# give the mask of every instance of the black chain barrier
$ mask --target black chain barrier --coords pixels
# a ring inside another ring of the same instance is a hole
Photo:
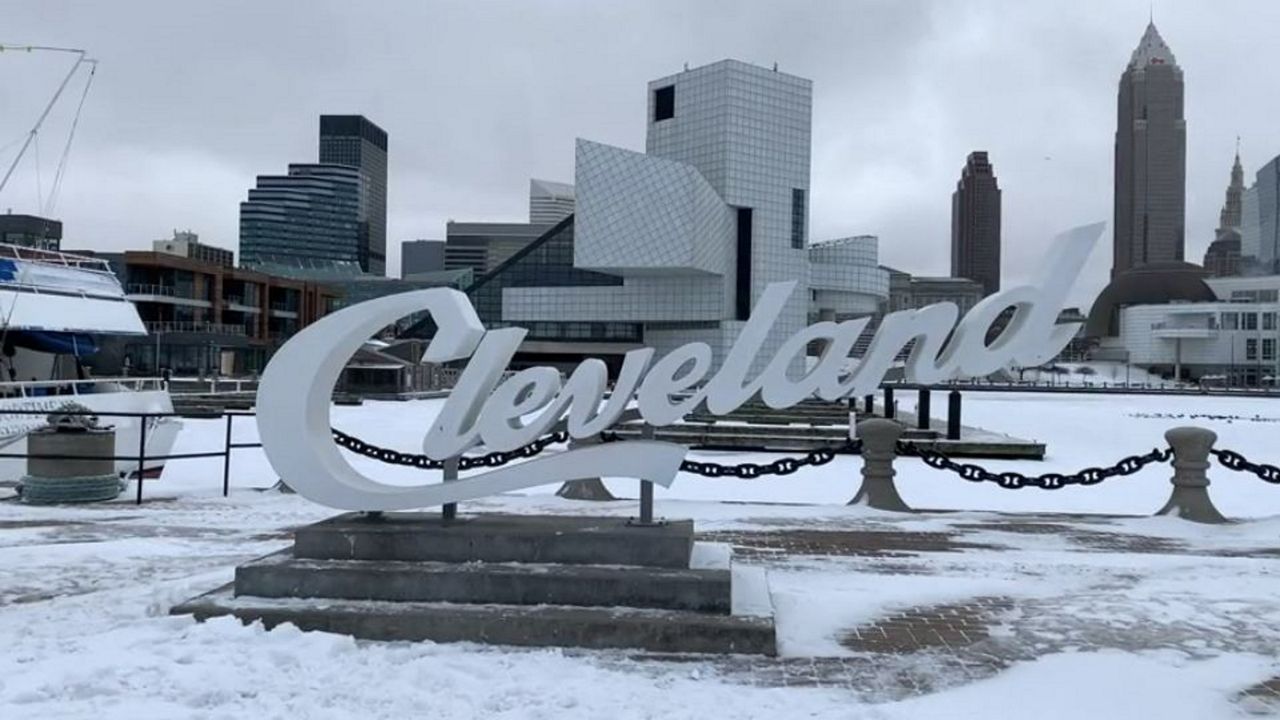
[[[766,464],[750,463],[742,463],[733,465],[687,460],[682,461],[680,471],[710,478],[756,479],[764,476],[789,475],[806,466],[820,466],[832,462],[837,454],[844,452],[860,452],[861,446],[860,441],[851,441],[837,446],[816,449],[798,457],[784,457]],[[616,442],[625,441],[614,433],[602,433],[601,440],[605,442]]]
[[[1147,454],[1129,456],[1108,467],[1089,467],[1072,474],[1048,473],[1036,476],[1029,476],[1014,472],[992,472],[974,464],[957,462],[939,452],[899,442],[897,448],[898,454],[919,456],[929,467],[950,471],[971,482],[993,482],[1006,489],[1019,489],[1025,487],[1036,487],[1048,490],[1056,490],[1071,485],[1089,486],[1097,484],[1108,478],[1131,475],[1151,463],[1168,461],[1172,455],[1171,449],[1154,449]]]
[[[1249,472],[1254,474],[1261,479],[1271,484],[1280,484],[1280,467],[1261,463],[1253,463],[1237,452],[1229,450],[1212,449],[1211,454],[1225,467],[1234,471]]]
[[[785,457],[766,464],[748,463],[725,465],[710,462],[682,461],[680,470],[705,477],[751,479],[772,475],[789,475],[806,466],[819,466],[831,462],[839,452],[860,452],[861,443],[856,440],[838,446],[813,450],[801,457]],[[442,469],[445,462],[422,454],[405,453],[373,445],[336,429],[330,428],[336,444],[357,454],[391,464],[416,467],[422,469]],[[482,456],[459,458],[459,471],[480,467],[497,467],[516,459],[536,456],[549,445],[566,442],[569,438],[567,431],[559,431],[512,451],[490,453]],[[601,433],[602,442],[624,441],[614,433]]]
[[[442,469],[445,461],[432,458],[426,455],[405,453],[373,445],[335,429],[330,428],[336,444],[357,454],[391,464],[416,467],[422,469]],[[564,431],[558,431],[522,447],[509,451],[500,451],[474,457],[458,457],[458,470],[465,470],[480,467],[497,467],[519,458],[529,458],[538,455],[549,445],[566,442],[569,434]]]

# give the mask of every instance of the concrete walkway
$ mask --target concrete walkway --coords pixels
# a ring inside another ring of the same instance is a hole
[[[856,576],[869,585],[884,576],[915,575],[943,586],[989,576],[1015,580],[1016,594],[975,594],[945,603],[904,603],[842,629],[837,636],[848,656],[803,658],[785,657],[768,662],[739,658],[715,664],[719,672],[753,685],[844,688],[870,701],[895,700],[944,690],[997,676],[1014,664],[1061,652],[1175,652],[1194,659],[1241,652],[1276,658],[1280,643],[1280,595],[1262,588],[1280,589],[1280,540],[1262,545],[1245,537],[1202,535],[1204,542],[1141,532],[1145,521],[1101,516],[962,514],[932,516],[929,530],[909,530],[913,519],[885,514],[874,519],[815,523],[787,528],[738,529],[704,534],[705,539],[733,543],[738,558],[779,571],[807,566]],[[1264,683],[1242,683],[1233,698],[1242,711],[1280,715],[1280,673]],[[1216,584],[1216,591],[1198,595],[1195,584]],[[1240,593],[1231,585],[1239,578]]]
[[[1209,528],[1169,518],[974,513],[895,514],[820,506],[669,504],[662,509],[695,516],[701,540],[732,544],[738,561],[770,570],[782,658],[684,656],[675,658],[619,652],[568,651],[600,664],[664,678],[677,662],[732,682],[761,687],[838,688],[871,703],[926,695],[998,677],[1015,665],[1066,652],[1170,653],[1192,660],[1242,653],[1276,659],[1280,635],[1280,522],[1271,519]],[[218,498],[157,501],[139,509],[123,503],[68,509],[0,504],[0,571],[10,578],[0,589],[0,615],[61,617],[69,607],[95,607],[107,596],[122,615],[112,623],[155,623],[146,607],[158,594],[175,600],[222,583],[234,565],[287,546],[292,528],[330,514],[290,495],[246,493],[232,506]],[[633,506],[512,497],[468,505],[470,512],[628,513]],[[1242,711],[1280,714],[1280,661],[1268,675],[1241,678],[1229,689],[1230,700]],[[801,641],[812,636],[826,643],[816,651]]]

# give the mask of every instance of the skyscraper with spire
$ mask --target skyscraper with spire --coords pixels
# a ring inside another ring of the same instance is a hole
[[[1241,229],[1243,213],[1243,203],[1244,185],[1243,172],[1237,143],[1237,148],[1224,204],[1221,210],[1219,225],[1215,232],[1215,237],[1206,252],[1203,264],[1212,276],[1232,276],[1240,274],[1241,244]]]
[[[1001,193],[993,168],[986,151],[977,151],[969,154],[952,200],[951,277],[971,279],[982,284],[985,296],[1000,290],[1001,252]]]
[[[1185,236],[1185,122],[1183,114],[1183,75],[1171,51],[1153,24],[1149,23],[1120,80],[1118,92],[1118,120],[1115,138],[1113,252],[1112,277],[1129,269],[1148,264],[1184,260]]]

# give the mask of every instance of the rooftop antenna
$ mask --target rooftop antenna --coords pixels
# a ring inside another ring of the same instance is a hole
[[[779,71],[778,70],[778,62],[774,61],[772,69],[775,72]]]
[[[687,72],[689,69],[689,64],[686,60],[683,65],[683,70]]]

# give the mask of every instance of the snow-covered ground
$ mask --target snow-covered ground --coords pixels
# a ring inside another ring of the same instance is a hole
[[[222,498],[220,460],[177,461],[144,490],[147,502],[47,508],[0,502],[0,718],[325,718],[422,716],[436,718],[742,718],[1234,717],[1241,709],[1235,694],[1280,673],[1280,487],[1214,466],[1211,491],[1222,512],[1242,522],[1209,528],[1170,518],[1011,516],[999,512],[1060,512],[1146,516],[1168,499],[1170,467],[1161,465],[1090,488],[1012,491],[966,482],[904,458],[898,462],[901,494],[914,507],[962,511],[896,515],[844,506],[857,487],[860,461],[851,456],[786,477],[743,481],[683,477],[657,495],[659,515],[695,518],[700,532],[747,533],[788,530],[887,538],[910,535],[943,543],[935,550],[745,558],[769,566],[783,659],[753,663],[716,660],[670,663],[615,653],[352,641],[344,637],[167,616],[170,605],[231,580],[235,564],[288,545],[288,529],[333,514],[296,496],[265,491],[276,479],[258,450],[245,450],[234,457],[231,497]],[[991,468],[1044,473],[1104,464],[1163,445],[1163,431],[1178,424],[1201,424],[1218,432],[1220,445],[1274,465],[1280,458],[1280,402],[1268,399],[966,393],[964,423],[1048,443],[1045,462],[981,462]],[[1014,607],[991,631],[1007,655],[959,660],[996,663],[990,671],[962,671],[945,656],[858,653],[839,640],[844,632],[900,610],[1000,597]],[[413,452],[439,401],[420,401],[333,408],[334,426],[373,442]],[[634,515],[634,500],[597,504],[557,499],[553,487],[463,505],[462,510]],[[192,421],[180,436],[176,453],[218,449],[224,428],[220,421]],[[355,465],[390,482],[421,482],[428,474],[354,458]],[[740,453],[695,453],[693,457],[733,462],[766,457]],[[635,498],[635,482],[608,480],[619,497]],[[256,440],[252,420],[237,421],[236,440]],[[903,675],[924,679],[915,690],[900,690]]]

